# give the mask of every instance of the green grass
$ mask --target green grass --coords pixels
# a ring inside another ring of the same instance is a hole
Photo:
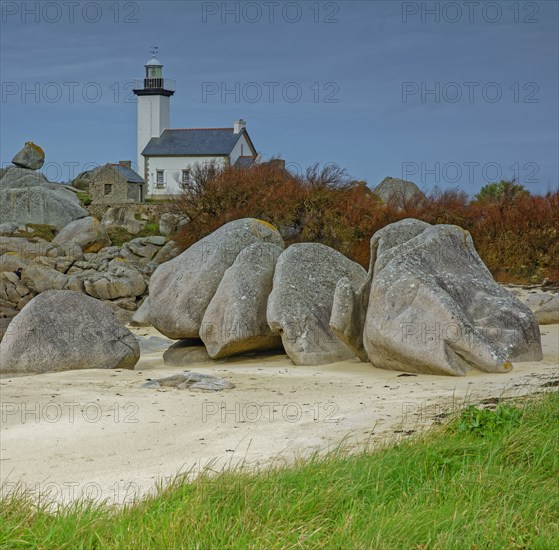
[[[46,241],[51,242],[54,237],[56,233],[56,228],[53,226],[42,224],[34,224],[30,223],[25,225],[25,226],[34,230],[33,232],[22,231],[18,231],[14,232],[13,237],[35,238],[40,238]]]
[[[141,237],[156,236],[160,235],[160,233],[159,224],[155,223],[147,223],[140,231],[136,236],[137,237]]]
[[[76,195],[83,207],[84,206],[89,206],[92,202],[92,200],[88,192],[84,191],[78,191],[77,190]]]
[[[123,509],[83,505],[69,507],[51,515],[42,507],[34,507],[22,496],[1,502],[0,541],[1,548],[264,548],[388,548],[478,549],[495,548],[559,548],[559,490],[556,477],[559,467],[559,394],[551,393],[513,405],[499,405],[495,411],[478,411],[470,406],[447,424],[420,437],[374,452],[348,453],[341,451],[299,462],[295,466],[264,470],[255,475],[241,472],[226,472],[213,477],[203,476],[193,483],[177,482],[157,496]]]
[[[111,241],[112,246],[122,246],[126,243],[137,237],[137,235],[133,235],[126,230],[125,228],[117,226],[107,227],[107,232]]]
[[[148,198],[150,199],[145,199],[144,203],[147,204],[158,205],[165,204],[169,204],[173,203],[174,199],[170,198]]]
[[[148,223],[136,234],[130,234],[125,228],[117,226],[109,227],[106,229],[113,246],[122,246],[126,243],[136,238],[154,236],[160,236],[159,225],[155,223]]]

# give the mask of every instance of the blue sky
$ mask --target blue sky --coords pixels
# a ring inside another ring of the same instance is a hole
[[[89,166],[136,157],[136,105],[129,86],[133,79],[142,78],[150,47],[156,43],[166,78],[176,80],[176,94],[171,100],[171,127],[225,127],[244,117],[255,145],[264,157],[282,156],[294,170],[316,162],[334,162],[348,169],[351,175],[374,186],[387,176],[406,177],[428,191],[434,186],[459,187],[472,194],[490,180],[515,178],[534,193],[558,186],[558,65],[558,2],[401,2],[397,1],[279,2],[103,2],[37,1],[13,2],[3,0],[0,40],[1,82],[0,162],[5,166],[28,139],[36,142],[46,150],[48,178],[61,181]],[[221,90],[240,90],[222,97]]]

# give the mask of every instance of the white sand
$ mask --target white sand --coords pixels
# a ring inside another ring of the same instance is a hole
[[[183,472],[196,472],[211,463],[214,470],[243,462],[251,466],[283,461],[338,445],[345,437],[352,446],[398,437],[410,437],[406,432],[421,430],[436,421],[436,416],[467,401],[477,402],[492,397],[514,396],[553,389],[542,384],[559,378],[559,325],[541,326],[544,361],[517,363],[511,373],[499,375],[474,372],[463,378],[426,375],[406,376],[358,362],[347,362],[317,367],[294,367],[285,356],[193,365],[188,370],[216,375],[236,383],[236,389],[215,393],[167,389],[156,390],[140,388],[145,380],[184,370],[163,366],[162,351],[143,355],[135,371],[88,370],[0,379],[1,422],[0,437],[0,477],[4,494],[18,485],[33,494],[48,493],[53,499],[66,502],[83,496],[122,504],[154,490],[156,482]],[[142,337],[158,335],[154,329],[134,329]]]

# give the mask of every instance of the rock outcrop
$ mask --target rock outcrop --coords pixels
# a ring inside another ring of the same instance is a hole
[[[174,242],[165,242],[164,237],[148,237],[136,239],[131,247],[128,242],[122,247],[108,246],[95,253],[84,253],[78,244],[85,245],[93,239],[82,240],[71,238],[64,244],[14,237],[0,237],[0,272],[6,272],[6,276],[0,276],[0,317],[13,317],[37,294],[50,290],[72,290],[84,293],[107,302],[121,321],[128,322],[142,302],[146,294],[150,276],[159,264],[179,254]],[[133,250],[144,255],[136,255]],[[149,260],[145,257],[148,250]],[[78,237],[83,233],[78,231]]]
[[[30,223],[48,225],[61,229],[72,221],[89,216],[88,212],[82,208],[76,195],[67,185],[51,183],[41,174],[32,170],[16,167],[11,167],[0,181],[0,223],[16,223],[20,225]]]
[[[109,262],[106,271],[88,274],[83,277],[84,289],[87,294],[95,298],[102,300],[115,300],[119,298],[130,297],[137,297],[143,295],[146,289],[146,284],[142,275],[136,268],[118,259],[114,259]]]
[[[159,223],[160,231],[162,235],[168,236],[173,234],[185,224],[189,221],[187,217],[171,213],[165,213],[161,215]]]
[[[124,244],[121,251],[122,257],[134,265],[144,266],[153,261],[157,263],[164,263],[157,260],[157,255],[167,243],[165,237],[161,236],[153,236],[149,237],[143,237],[134,239]],[[169,246],[174,248],[168,259],[170,259],[178,254],[178,250],[173,243]]]
[[[22,272],[22,282],[27,285],[28,288],[38,294],[50,290],[62,290],[68,285],[69,277],[65,274],[48,265],[34,264],[26,268]]]

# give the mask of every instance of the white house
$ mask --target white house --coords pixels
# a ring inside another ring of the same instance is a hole
[[[170,129],[170,99],[175,90],[175,81],[163,78],[162,65],[155,57],[155,50],[153,56],[145,65],[146,72],[143,81],[137,81],[133,92],[138,98],[137,123],[137,137],[138,173],[145,179],[147,197],[170,195],[180,192],[180,183],[189,179],[191,167],[197,163],[212,163],[217,166],[236,165],[250,166],[257,158],[257,152],[246,129],[246,121],[236,120],[231,128],[192,128]]]

